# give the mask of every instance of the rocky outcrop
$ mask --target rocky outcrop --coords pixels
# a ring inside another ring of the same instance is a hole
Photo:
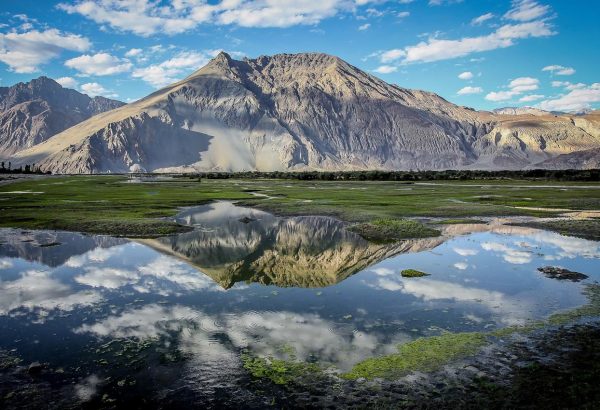
[[[234,171],[391,169],[396,170],[448,169],[518,169],[530,167],[558,156],[600,147],[597,122],[579,124],[585,117],[572,118],[565,115],[499,115],[457,106],[432,93],[406,89],[387,83],[356,68],[336,57],[320,53],[282,54],[238,61],[222,52],[204,67],[185,79],[124,107],[95,116],[16,156],[14,163],[38,163],[45,170],[60,173],[128,172],[132,168],[158,172],[177,172],[211,170]]]
[[[19,151],[43,142],[58,133],[99,113],[114,109],[124,105],[124,103],[102,97],[91,98],[74,90],[64,88],[52,79],[45,77],[41,77],[26,83],[19,83],[10,87],[0,87],[0,157],[6,158]]]

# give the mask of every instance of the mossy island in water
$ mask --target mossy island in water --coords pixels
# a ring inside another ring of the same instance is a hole
[[[411,278],[430,276],[430,274],[418,270],[412,269],[406,269],[401,271],[401,275],[402,277]]]

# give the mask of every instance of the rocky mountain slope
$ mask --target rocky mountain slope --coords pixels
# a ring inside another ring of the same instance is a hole
[[[525,115],[525,114],[542,116],[546,115],[550,115],[553,113],[532,107],[504,107],[502,108],[495,109],[492,111],[494,114],[505,115]]]
[[[43,169],[61,173],[126,172],[133,168],[156,172],[210,170],[234,171],[251,170],[448,169],[518,169],[530,167],[561,155],[600,147],[597,123],[591,121],[583,127],[569,116],[547,115],[498,115],[457,106],[432,93],[406,89],[387,83],[356,68],[336,57],[318,53],[284,54],[237,61],[222,53],[184,80],[158,91],[139,101],[89,119],[17,155],[17,161],[41,164]]]
[[[124,105],[124,103],[102,97],[91,98],[74,90],[64,88],[54,80],[46,77],[41,77],[26,83],[19,83],[10,87],[0,87],[0,157],[5,157],[40,143],[68,128],[95,115]]]

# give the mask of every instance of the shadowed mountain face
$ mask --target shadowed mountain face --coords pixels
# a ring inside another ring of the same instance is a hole
[[[64,88],[52,79],[45,77],[41,77],[26,83],[19,83],[10,87],[0,87],[0,157],[5,158],[23,149],[28,148],[45,141],[54,135],[99,113],[123,106],[124,103],[98,96],[93,98],[71,89]]]
[[[175,236],[142,242],[161,251],[188,261],[226,289],[238,282],[244,281],[284,287],[322,287],[335,284],[375,263],[401,252],[415,251],[436,246],[441,243],[442,239],[411,241],[390,245],[377,245],[369,243],[357,234],[347,231],[341,221],[327,217],[312,216],[288,218],[279,218],[267,213],[251,209],[237,207],[229,203],[222,202],[200,207],[183,213],[177,218],[178,222],[195,226],[196,230]]]
[[[184,80],[158,91],[139,101],[87,120],[32,148],[17,154],[16,161],[42,164],[43,169],[61,173],[126,172],[133,167],[157,172],[210,170],[235,171],[393,169],[518,169],[530,167],[557,156],[600,147],[598,122],[588,121],[584,127],[569,116],[546,113],[501,115],[457,106],[432,93],[401,88],[387,83],[356,68],[336,57],[320,53],[284,54],[237,61],[223,52],[202,68]]]

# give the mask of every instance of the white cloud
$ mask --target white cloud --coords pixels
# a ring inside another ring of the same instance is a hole
[[[465,270],[467,269],[469,265],[467,263],[463,262],[458,262],[453,265],[454,267],[460,270]]]
[[[80,0],[75,2],[59,4],[59,8],[67,12],[80,14],[100,24],[108,24],[114,29],[131,32],[143,36],[148,36],[158,33],[162,33],[170,35],[177,34],[193,29],[202,24],[235,25],[245,27],[288,27],[296,25],[312,25],[343,12],[350,12],[361,6],[369,4],[372,0],[322,0],[318,1],[304,0],[225,0],[210,2],[195,0],[177,0],[167,4],[150,0],[130,0],[126,1],[104,0]]]
[[[539,100],[545,97],[544,95],[534,94],[532,95],[523,96],[523,97],[518,100],[521,102],[530,102]]]
[[[409,16],[410,16],[410,12],[406,11],[401,12],[397,13],[397,17],[400,18],[405,18]]]
[[[381,74],[387,74],[392,73],[397,71],[397,67],[388,65],[382,65],[375,69],[374,71]]]
[[[189,71],[196,70],[207,63],[214,54],[214,50],[209,52],[183,52],[170,59],[158,64],[151,65],[147,67],[135,69],[131,75],[135,78],[139,78],[157,88],[163,87],[179,80]]]
[[[6,34],[0,33],[0,61],[8,65],[10,70],[20,73],[32,73],[38,71],[40,65],[44,64],[57,57],[65,50],[82,52],[88,50],[91,46],[90,41],[86,38],[79,35],[64,33],[56,29],[48,29],[44,31],[33,30],[21,33],[15,32],[11,32]]]
[[[363,31],[369,29],[371,25],[370,23],[365,23],[367,24],[364,24],[358,27],[358,29],[359,31]]]
[[[57,81],[62,87],[75,89],[78,85],[78,83],[74,78],[70,77],[61,77],[56,79],[56,83]]]
[[[485,22],[493,18],[495,14],[491,13],[486,13],[475,18],[471,20],[471,25],[480,25]]]
[[[529,77],[519,77],[511,81],[507,87],[510,89],[496,92],[491,92],[486,95],[485,99],[487,100],[496,102],[509,100],[516,96],[528,91],[533,91],[539,89],[539,80],[535,78]]]
[[[559,65],[551,65],[543,68],[542,71],[549,71],[553,73],[553,74],[565,76],[573,75],[576,71],[574,68],[570,67],[566,67]]]
[[[514,95],[515,94],[511,91],[502,91],[498,92],[491,92],[486,95],[485,98],[487,100],[496,102],[510,100]]]
[[[580,111],[580,110],[593,108],[593,104],[600,103],[600,83],[595,83],[590,85],[581,87],[579,84],[567,94],[554,98],[543,101],[539,104],[539,108],[549,111]]]
[[[478,94],[483,92],[483,88],[479,87],[465,86],[467,87],[464,87],[457,92],[458,95],[465,95],[474,94]]]
[[[129,71],[132,67],[132,63],[125,59],[121,59],[106,53],[98,53],[93,55],[83,55],[66,61],[65,66],[76,70],[85,75],[92,75],[99,76],[112,75]]]
[[[125,56],[128,57],[135,57],[141,54],[143,50],[139,48],[133,48],[131,49],[125,53]]]
[[[431,62],[466,56],[470,54],[514,46],[516,40],[537,37],[546,37],[555,34],[546,21],[533,21],[525,23],[503,25],[491,34],[477,37],[467,37],[456,40],[446,40],[433,37],[416,45],[406,47],[402,49],[395,49],[380,54],[381,62],[387,62],[398,60],[402,63]]]
[[[458,78],[464,80],[469,80],[473,78],[474,76],[472,72],[468,71],[464,72],[463,72],[458,75]]]
[[[100,95],[113,98],[119,96],[111,91],[104,88],[103,86],[96,82],[91,82],[89,83],[82,84],[80,88],[82,92],[92,97]]]
[[[536,19],[541,17],[545,15],[550,11],[550,7],[546,5],[540,5],[537,1],[533,0],[514,0],[512,3],[513,7],[504,15],[504,18],[519,21],[528,21]]]
[[[522,92],[535,90],[539,88],[539,80],[535,78],[529,77],[521,77],[513,80],[509,83],[509,87],[513,92],[518,93],[522,93]]]

